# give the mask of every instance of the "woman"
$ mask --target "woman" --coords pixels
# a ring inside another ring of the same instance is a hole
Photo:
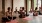
[[[9,20],[13,19],[12,18],[11,11],[10,7],[8,7],[8,10],[5,14],[6,18]]]
[[[5,13],[6,17],[10,16],[11,18],[11,11],[10,7],[8,7],[8,11]]]
[[[29,17],[33,17],[33,10],[31,8],[29,13],[28,11],[28,13]]]
[[[8,7],[8,11],[6,12],[4,17],[2,17],[2,20],[5,21],[10,21],[12,19],[10,9],[10,7]]]
[[[42,15],[42,8],[40,6],[39,9],[39,15]]]
[[[18,17],[23,18],[25,17],[25,12],[24,7],[21,8],[20,6],[20,16]]]

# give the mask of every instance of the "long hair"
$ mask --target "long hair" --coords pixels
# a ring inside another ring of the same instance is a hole
[[[37,8],[36,6],[35,10],[39,9]]]
[[[10,7],[8,7],[8,10],[10,10]]]

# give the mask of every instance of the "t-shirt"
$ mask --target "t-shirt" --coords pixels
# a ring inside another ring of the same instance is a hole
[[[33,12],[31,13],[32,12],[27,13],[30,15],[28,16],[32,18],[33,16]]]
[[[27,13],[32,16],[33,16],[33,11],[32,13]]]

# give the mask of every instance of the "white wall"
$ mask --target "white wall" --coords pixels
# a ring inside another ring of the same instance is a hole
[[[6,12],[8,7],[11,7],[12,9],[12,0],[5,0],[5,12]]]
[[[18,10],[19,12],[20,7],[25,7],[24,0],[13,0],[13,11],[15,11],[16,6]],[[11,4],[12,0],[5,0],[5,12],[6,12],[8,7],[12,7],[12,2]]]
[[[13,11],[15,11],[16,6],[18,10],[19,12],[20,7],[25,7],[24,0],[13,0]]]
[[[2,10],[2,0],[0,0],[0,13]]]

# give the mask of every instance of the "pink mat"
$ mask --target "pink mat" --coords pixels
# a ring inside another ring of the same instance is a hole
[[[21,18],[24,20],[32,20],[32,18],[24,17],[26,18]]]
[[[16,20],[12,20],[9,22],[5,22],[8,23],[18,23],[18,21]],[[21,18],[24,20],[32,20],[32,18],[24,17],[26,18]]]
[[[8,23],[18,23],[18,21],[16,20],[12,20],[9,22],[5,22]]]

